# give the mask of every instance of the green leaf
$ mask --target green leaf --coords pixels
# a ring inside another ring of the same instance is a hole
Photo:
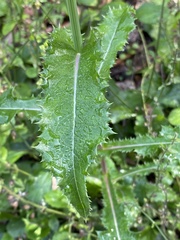
[[[15,238],[20,237],[22,237],[25,232],[25,226],[22,220],[14,219],[12,221],[11,219],[7,226],[7,230],[10,235]]]
[[[80,53],[77,53],[73,48],[71,36],[67,30],[57,30],[52,34],[52,38],[49,50],[45,62],[44,80],[48,83],[44,85],[44,91],[45,99],[42,104],[43,108],[42,119],[40,123],[42,132],[40,137],[41,141],[38,147],[41,152],[47,167],[51,169],[62,179],[60,182],[62,189],[76,209],[85,219],[89,212],[89,204],[88,197],[86,192],[85,177],[89,165],[95,156],[96,150],[96,146],[103,141],[110,131],[107,123],[108,119],[107,110],[108,106],[103,93],[106,83],[98,79],[99,74],[103,78],[108,78],[109,74],[109,69],[115,58],[117,50],[121,49],[126,42],[127,37],[130,31],[134,28],[133,19],[130,13],[130,7],[116,9],[110,10],[107,16],[99,27],[94,37],[94,30]]]
[[[175,126],[180,125],[180,108],[175,108],[177,109],[173,109],[170,113],[168,117],[168,122],[169,120],[170,124],[175,125]]]
[[[49,191],[50,191],[51,187],[51,177],[50,173],[46,172],[41,172],[34,180],[32,183],[30,180],[26,186],[27,196],[27,198],[30,200],[37,203],[41,204],[41,202],[45,194]]]
[[[25,224],[25,227],[27,238],[32,240],[35,239],[40,239],[40,237],[42,229],[41,225],[39,225],[36,223],[31,222],[29,219],[24,218],[23,220]]]
[[[9,136],[11,132],[11,128],[12,128],[9,122],[8,124],[6,124],[0,125],[0,133],[1,139],[0,146],[2,146],[6,143],[7,139]]]
[[[1,17],[7,14],[8,10],[8,5],[6,1],[7,0],[3,0],[1,1],[0,2],[0,17]]]
[[[156,228],[152,228],[152,225],[151,227],[147,227],[138,233],[137,234],[137,239],[140,240],[148,240],[157,239],[157,234],[158,236]]]
[[[86,6],[96,6],[98,2],[97,0],[78,0],[78,2],[77,0],[78,4],[82,4]]]
[[[137,10],[136,15],[138,19],[139,20],[144,23],[149,24],[153,24],[158,22],[160,17],[161,9],[161,5],[158,5],[152,2],[148,2],[146,3],[145,3]],[[168,15],[168,11],[167,6],[164,11],[165,16],[163,17],[167,17]]]
[[[163,92],[163,93],[160,99],[160,102],[167,107],[174,108],[179,107],[180,105],[180,93],[179,95],[180,88],[180,84],[175,84],[171,86],[164,87],[161,92]]]
[[[8,200],[7,202],[7,194],[6,194],[2,192],[0,195],[0,203],[1,201],[0,207],[0,211],[1,213],[8,210],[10,208],[10,204]],[[0,190],[2,190],[2,182],[0,182]]]
[[[121,120],[122,120],[134,117],[137,115],[133,113],[132,113],[131,109],[128,108],[124,106],[111,106],[111,110],[110,108],[111,114],[110,119],[113,124],[114,124],[120,121]]]
[[[109,11],[105,17],[103,21],[100,25],[99,24],[97,37],[100,39],[100,48],[98,44],[97,47],[99,51],[100,49],[102,59],[98,66],[98,74],[103,78],[107,79],[109,75],[110,71],[109,70],[112,66],[115,60],[117,53],[118,50],[122,50],[127,42],[128,36],[131,31],[135,28],[133,16],[132,18],[132,8],[126,5],[124,6],[119,6],[119,8],[115,9],[109,9]]]
[[[55,232],[59,231],[58,230],[59,225],[59,221],[56,217],[52,217],[50,220],[49,218],[48,225],[52,231],[53,230]]]
[[[174,146],[179,146],[180,144],[179,137],[175,139],[176,131],[173,131],[171,127],[163,127],[160,136],[155,137],[148,135],[143,135],[145,136],[140,135],[135,138],[119,140],[120,141],[111,141],[107,143],[104,143],[102,146],[101,152],[105,151],[109,152],[109,153],[118,151],[125,152],[129,152],[134,151],[138,154],[142,156],[152,156],[156,153],[159,148],[165,147],[173,145]]]
[[[1,239],[2,240],[14,240],[13,236],[12,238],[8,233],[5,233]]]
[[[141,92],[138,90],[123,90],[118,87],[113,80],[110,80],[109,82],[108,95],[108,99],[111,103],[112,101],[112,108],[115,107],[124,106],[122,107],[129,109],[133,114],[138,107],[140,108],[143,104],[142,103],[142,99]]]
[[[102,186],[102,190],[104,201],[103,219],[102,220],[105,227],[107,228],[108,232],[105,232],[100,234],[101,238],[99,239],[106,239],[129,240],[133,240],[135,239],[131,234],[128,228],[128,223],[124,211],[125,213],[124,208],[122,204],[120,206],[118,203],[114,188],[112,184],[110,174],[108,173],[105,161],[103,161],[102,165],[103,173],[103,177],[104,183]]]
[[[11,150],[8,151],[7,162],[12,163],[10,164],[14,163],[24,155],[28,153],[28,151],[18,151],[18,149],[15,150],[17,151],[9,151]]]
[[[61,230],[60,232],[56,232],[52,239],[53,240],[60,240],[69,239],[70,237],[70,235],[68,231],[65,231]]]
[[[0,124],[3,124],[9,122],[15,115],[17,113],[21,111],[25,111],[28,112],[30,117],[32,117],[32,119],[36,116],[38,112],[41,112],[41,108],[37,106],[37,100],[34,98],[26,100],[22,100],[13,98],[11,90],[7,90],[7,91],[1,94],[0,97]]]
[[[60,190],[53,190],[48,192],[47,192],[44,197],[46,202],[51,206],[55,208],[67,208],[69,207],[68,202],[66,198]]]
[[[127,178],[139,175],[146,175],[157,170],[159,166],[158,164],[153,164],[155,163],[151,164],[139,165],[137,167],[133,167],[133,168],[127,170],[123,169],[120,172],[118,176],[113,179],[113,182],[116,182],[120,180],[121,179]]]
[[[39,75],[38,74],[37,68],[33,67],[29,67],[27,68],[26,69],[26,76],[29,78],[35,78]]]
[[[3,26],[2,31],[3,35],[7,35],[8,33],[12,31],[17,23],[17,21],[12,21],[5,23]]]
[[[44,76],[47,80],[47,84],[44,88],[45,99],[43,105],[42,119],[40,123],[42,131],[41,137],[41,142],[38,147],[42,151],[43,160],[48,168],[52,169],[57,176],[63,178],[61,182],[61,187],[65,194],[69,197],[70,201],[81,215],[86,218],[89,212],[89,202],[86,191],[85,180],[88,166],[95,157],[96,149],[97,144],[104,141],[104,139],[110,131],[107,122],[108,122],[107,109],[108,105],[103,94],[103,85],[98,78],[96,70],[96,60],[99,56],[95,51],[96,40],[92,34],[90,41],[84,47],[81,53],[77,53],[73,48],[71,36],[68,31],[62,29],[54,31],[52,35],[51,46],[45,61],[45,67],[48,71]]]

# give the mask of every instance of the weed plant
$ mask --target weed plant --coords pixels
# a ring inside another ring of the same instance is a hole
[[[78,13],[76,1],[28,1],[16,0],[10,1],[0,0],[0,9],[0,124],[0,239],[44,239],[61,240],[70,239],[106,239],[129,240],[133,239],[150,240],[164,239],[169,240],[179,239],[180,233],[179,216],[180,128],[180,99],[179,95],[180,85],[180,55],[179,51],[180,37],[180,26],[179,1],[135,1],[135,10],[123,1],[100,1],[78,0]],[[116,75],[115,69],[119,69]]]

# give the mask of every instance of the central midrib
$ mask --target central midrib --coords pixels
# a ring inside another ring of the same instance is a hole
[[[98,70],[98,74],[100,74],[102,68],[106,58],[108,56],[110,48],[111,48],[113,40],[114,40],[114,37],[117,31],[119,24],[119,22],[116,23],[118,24],[114,27],[114,31],[108,45],[102,60]]]
[[[74,87],[73,104],[73,119],[72,136],[72,156],[73,172],[75,184],[76,187],[79,200],[81,202],[81,206],[83,207],[84,214],[86,213],[85,208],[83,202],[81,198],[81,195],[79,191],[77,179],[75,165],[75,134],[76,122],[76,118],[77,100],[77,91],[78,77],[79,65],[81,53],[77,53],[75,60],[74,75]]]

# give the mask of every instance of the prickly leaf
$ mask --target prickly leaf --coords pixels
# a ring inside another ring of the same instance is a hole
[[[119,5],[119,8],[113,9],[110,8],[107,14],[104,18],[102,22],[99,26],[97,30],[97,35],[100,40],[100,46],[98,46],[98,50],[100,50],[102,59],[98,66],[98,72],[102,78],[108,79],[109,75],[109,71],[110,67],[112,67],[116,57],[117,53],[117,51],[122,51],[128,39],[129,33],[135,28],[134,21],[132,14],[132,8],[126,5],[124,6]]]
[[[55,30],[52,36],[50,47],[45,60],[45,69],[44,77],[46,81],[43,92],[45,99],[41,106],[43,106],[42,119],[40,123],[42,133],[40,137],[41,141],[38,147],[42,153],[43,160],[48,168],[52,169],[57,176],[63,178],[60,182],[62,189],[80,215],[86,218],[89,212],[89,202],[86,189],[85,178],[88,166],[95,155],[97,144],[103,141],[109,130],[108,124],[107,109],[108,105],[102,92],[103,86],[98,77],[96,70],[96,63],[98,55],[95,51],[95,46],[96,42],[93,35],[83,48],[81,53],[77,53],[73,48],[71,34],[66,30],[63,29],[59,30]]]
[[[11,90],[7,90],[7,91],[1,94],[0,97],[0,124],[3,124],[9,122],[15,115],[17,113],[21,111],[26,111],[31,120],[36,119],[37,119],[38,113],[41,112],[41,108],[38,106],[37,105],[37,99],[34,98],[30,99],[23,100],[21,99],[17,99],[12,96],[12,92]]]
[[[134,151],[138,154],[142,156],[152,156],[156,153],[159,148],[163,147],[167,147],[173,144],[179,144],[179,141],[173,140],[173,136],[171,139],[164,136],[153,137],[149,135],[144,135],[146,136],[139,136],[135,138],[118,140],[119,141],[114,141],[106,143],[104,143],[102,147],[102,151],[111,152],[121,151],[122,152],[129,152]]]
[[[123,240],[135,240],[135,239],[131,233],[128,228],[128,222],[124,212],[125,212],[124,209],[123,205],[118,203],[117,199],[113,185],[111,181],[111,178],[106,166],[105,160],[103,160],[102,163],[103,176],[104,184],[102,184],[102,190],[104,201],[103,217],[102,222],[103,220],[104,225],[107,229],[107,232],[103,232],[99,233],[100,240],[101,239],[108,239]]]

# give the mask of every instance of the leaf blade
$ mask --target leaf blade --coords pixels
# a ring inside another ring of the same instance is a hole
[[[154,137],[154,136],[148,134],[144,135],[139,135],[135,138],[126,139],[122,139],[115,141],[109,141],[108,143],[104,143],[99,151],[103,154],[103,152],[107,152],[109,153],[121,151],[119,152],[125,152],[127,153],[133,151],[140,155],[144,157],[147,156],[154,156],[158,150],[158,149],[163,148],[170,149],[167,151],[171,151],[171,150],[179,147],[180,143],[180,128],[178,127],[174,128],[167,126],[162,126],[162,128],[158,136]]]
[[[134,238],[128,228],[128,224],[127,219],[124,212],[124,208],[122,204],[119,205],[117,199],[113,185],[111,181],[111,177],[107,169],[106,163],[104,159],[102,161],[102,167],[104,184],[102,184],[102,190],[104,201],[103,217],[102,221],[103,221],[105,227],[107,228],[108,232],[102,232],[98,235],[103,239],[108,239],[126,240],[126,239],[130,240],[134,240]]]
[[[38,106],[37,101],[35,98],[27,99],[17,99],[13,98],[11,89],[9,89],[1,94],[0,97],[0,124],[3,124],[9,122],[15,115],[17,113],[21,111],[26,111],[31,119],[36,119],[39,113],[41,112],[41,108]]]
[[[64,192],[68,197],[70,201],[79,213],[86,219],[89,212],[89,201],[86,188],[85,179],[88,167],[95,155],[97,144],[104,141],[105,136],[109,133],[108,118],[107,111],[108,105],[103,94],[103,86],[99,80],[96,71],[96,54],[94,50],[96,42],[93,34],[87,45],[83,49],[81,53],[77,53],[73,48],[71,36],[68,31],[62,29],[53,32],[51,46],[49,49],[49,55],[45,62],[45,66],[49,70],[44,77],[48,79],[43,91],[46,97],[42,104],[43,108],[42,119],[40,123],[42,131],[40,138],[41,142],[38,147],[42,153],[46,166],[62,178],[60,184]]]
[[[109,75],[109,70],[112,66],[116,57],[117,53],[117,51],[123,50],[124,46],[127,42],[128,36],[131,31],[135,28],[133,16],[132,18],[132,8],[126,5],[122,6],[118,6],[120,7],[118,8],[111,9],[110,7],[107,15],[99,26],[97,35],[101,42],[101,49],[100,47],[101,52],[102,60],[98,67],[98,74],[103,78],[107,78]]]

